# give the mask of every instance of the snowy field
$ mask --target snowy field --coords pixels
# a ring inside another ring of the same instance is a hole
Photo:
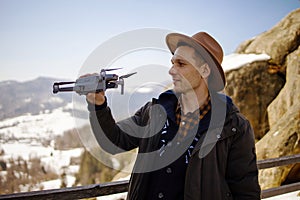
[[[63,110],[69,110],[72,105],[68,105],[67,107],[55,109],[52,112],[46,111],[37,115],[28,114],[4,120],[0,122],[0,151],[4,152],[0,159],[7,162],[11,159],[18,160],[16,159],[21,158],[28,161],[32,158],[39,158],[43,167],[47,172],[49,170],[58,174],[66,173],[66,182],[68,187],[71,187],[75,181],[75,175],[79,169],[79,165],[71,165],[71,158],[80,156],[83,151],[83,148],[79,148],[68,150],[58,150],[54,149],[54,142],[53,140],[54,136],[61,135],[66,131],[75,128],[75,124],[74,119],[70,113]],[[59,179],[41,183],[44,189],[49,189],[60,188],[61,180]],[[26,186],[22,190],[27,191]],[[45,143],[45,141],[52,141],[49,143]],[[1,172],[2,175],[6,173]]]
[[[276,196],[268,198],[264,198],[263,200],[300,200],[300,196],[298,196],[298,194],[300,195],[300,190],[298,191],[292,192],[281,195]]]
[[[61,135],[65,131],[74,128],[75,124],[74,119],[69,112],[63,111],[66,109],[72,109],[74,105],[70,104],[68,106],[56,109],[51,112],[47,110],[42,113],[38,115],[33,115],[29,114],[7,119],[0,121],[0,137],[5,140],[20,139],[24,140],[27,139],[40,139],[49,138],[55,135]],[[3,144],[3,142],[0,143]]]

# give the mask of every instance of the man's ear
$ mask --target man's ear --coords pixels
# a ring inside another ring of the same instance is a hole
[[[200,73],[203,78],[208,78],[208,76],[209,76],[211,72],[210,68],[206,62],[205,64],[203,64],[200,68]]]

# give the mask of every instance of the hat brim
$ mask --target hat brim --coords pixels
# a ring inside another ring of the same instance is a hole
[[[211,73],[208,80],[208,86],[209,90],[218,91],[220,91],[224,89],[226,83],[225,79],[225,75],[222,67],[218,62],[205,47],[201,45],[192,38],[188,36],[182,34],[176,33],[171,33],[166,36],[166,43],[168,47],[172,54],[174,54],[179,42],[184,42],[195,48],[198,53],[203,57],[210,67],[211,71]]]

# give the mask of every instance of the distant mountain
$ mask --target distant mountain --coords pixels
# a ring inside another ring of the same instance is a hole
[[[74,105],[76,112],[82,112],[79,110],[87,111],[85,105],[86,103],[84,97],[80,96],[73,96],[74,93],[66,92],[62,92],[58,94],[52,94],[53,83],[58,80],[54,78],[44,77],[39,77],[39,78],[25,82],[11,81],[4,81],[0,82],[0,121],[9,118],[15,117],[29,113],[33,115],[40,114],[46,112],[50,112],[59,107],[64,107],[75,98],[75,102],[80,102],[80,104],[76,103]],[[168,83],[163,83],[161,84],[149,84],[138,89],[130,88],[126,87],[124,95],[120,95],[120,88],[107,90],[108,103],[112,108],[113,113],[117,120],[127,117],[135,112],[140,106],[144,105],[147,101],[151,101],[152,97],[156,97],[157,99],[159,93],[166,89],[160,85],[168,85]]]
[[[52,94],[52,86],[56,79],[47,77],[40,77],[30,81],[23,82],[13,81],[4,81],[0,82],[0,120],[7,118],[15,117],[26,113],[37,114],[41,113],[47,110],[51,111],[56,108],[64,106],[72,101],[72,95],[68,94],[62,94],[58,95]]]

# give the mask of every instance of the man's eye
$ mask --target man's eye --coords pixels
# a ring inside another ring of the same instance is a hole
[[[178,62],[178,63],[180,66],[184,66],[186,64],[182,62]]]

